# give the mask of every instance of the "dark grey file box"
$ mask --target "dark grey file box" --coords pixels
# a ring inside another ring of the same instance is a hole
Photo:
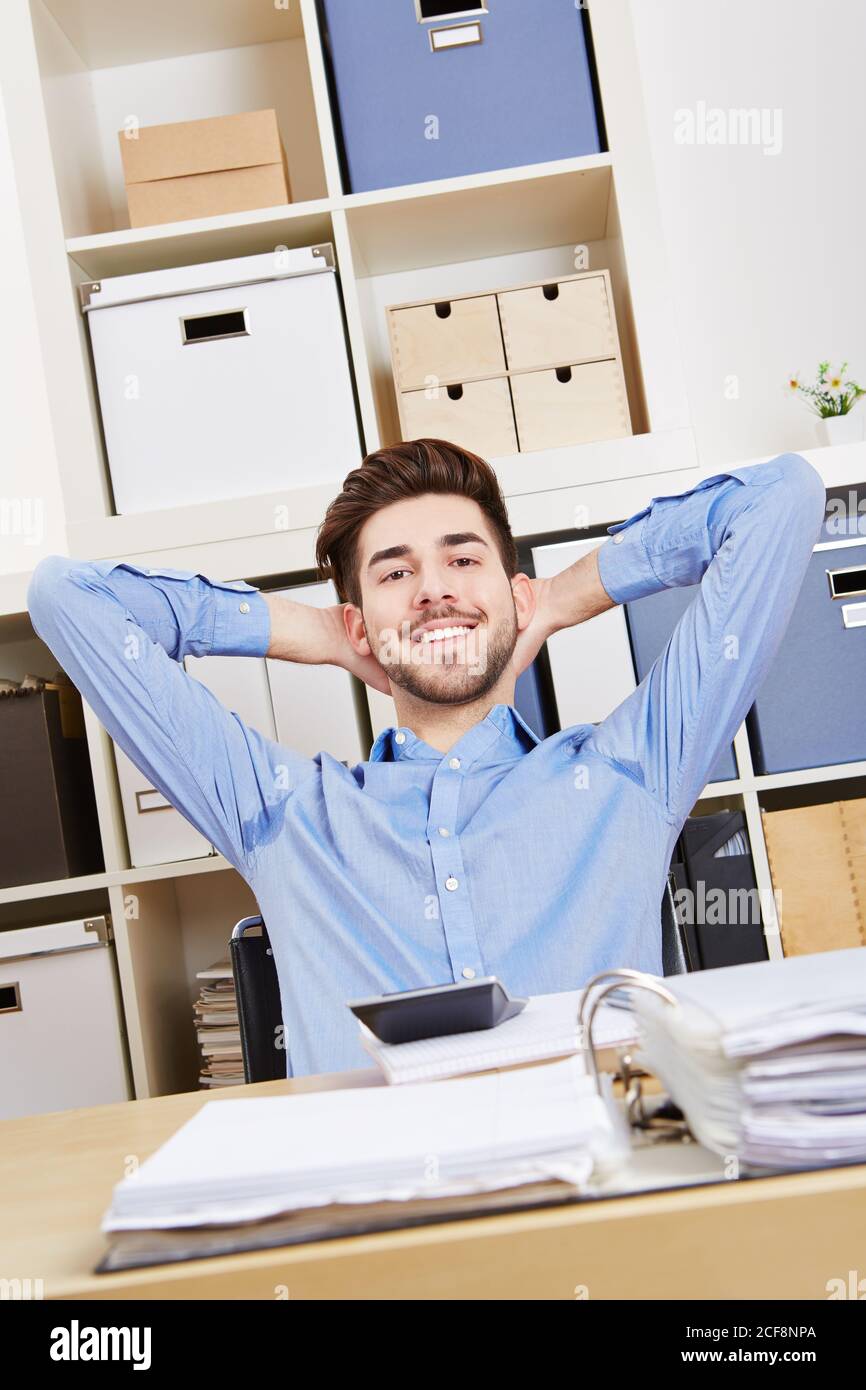
[[[866,760],[866,539],[855,535],[836,540],[821,540],[814,550],[791,621],[748,719],[755,771],[766,774]]]
[[[625,604],[629,634],[638,681],[642,681],[656,659],[660,655],[678,622],[698,593],[698,584],[662,590]],[[720,754],[707,780],[713,782],[737,779],[738,774],[733,745]]]

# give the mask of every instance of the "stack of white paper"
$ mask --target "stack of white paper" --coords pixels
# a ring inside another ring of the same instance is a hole
[[[365,1024],[359,1023],[362,1044],[382,1069],[389,1083],[406,1083],[467,1074],[539,1060],[585,1053],[578,1036],[579,1008],[583,990],[531,996],[522,1012],[491,1029],[485,1029],[397,1044],[385,1044]],[[634,1018],[624,1010],[602,1003],[593,1018],[592,1031],[596,1048],[632,1041],[638,1036]]]
[[[675,1006],[639,988],[628,991],[643,1035],[635,1059],[661,1080],[705,1147],[757,1166],[788,1167],[866,1160],[866,946],[743,965],[666,978],[662,983],[678,999]]]
[[[490,1075],[411,1086],[359,1088],[263,1098],[211,1100],[133,1173],[117,1184],[102,1230],[147,1229],[254,1221],[285,1211],[336,1203],[399,1200],[486,1191],[554,1178],[583,1187],[597,1163],[616,1163],[628,1146],[610,1094],[602,1101],[577,1057]]]

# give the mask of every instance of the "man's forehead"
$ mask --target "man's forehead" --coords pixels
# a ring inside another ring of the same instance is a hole
[[[361,531],[362,565],[366,566],[372,553],[385,546],[408,545],[417,546],[436,545],[444,534],[473,530],[490,544],[492,537],[484,512],[473,499],[451,494],[425,494],[418,497],[401,500],[383,508],[367,519]]]

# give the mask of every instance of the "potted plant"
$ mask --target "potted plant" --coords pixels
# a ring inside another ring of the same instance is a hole
[[[817,379],[813,385],[806,385],[797,372],[788,379],[788,394],[798,394],[804,397],[809,408],[818,418],[817,431],[821,444],[830,445],[860,441],[863,437],[863,425],[862,414],[853,412],[859,399],[866,391],[855,382],[845,378],[849,363],[845,362],[837,369],[831,369],[829,361],[819,362]]]

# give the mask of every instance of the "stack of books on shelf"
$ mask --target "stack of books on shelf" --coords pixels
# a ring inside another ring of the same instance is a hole
[[[203,1064],[199,1079],[201,1089],[244,1084],[244,1074],[234,978],[230,961],[221,960],[196,973],[196,978],[202,982],[198,999],[193,1006],[197,1037],[202,1053]]]

